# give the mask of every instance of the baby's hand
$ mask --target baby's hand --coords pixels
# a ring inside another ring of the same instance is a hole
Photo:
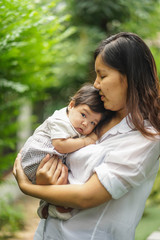
[[[96,134],[93,132],[91,133],[86,137],[84,138],[85,146],[89,145],[90,144],[95,144],[95,142],[96,142],[98,138]]]

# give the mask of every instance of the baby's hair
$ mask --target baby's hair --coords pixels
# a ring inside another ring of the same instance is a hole
[[[74,101],[74,105],[75,107],[79,105],[85,104],[89,106],[90,109],[94,112],[98,113],[102,113],[102,117],[100,122],[97,126],[96,129],[96,133],[99,135],[100,130],[103,124],[104,123],[108,122],[112,117],[114,114],[114,112],[107,110],[104,108],[104,104],[101,100],[101,98],[99,94],[99,90],[95,88],[92,84],[88,83],[86,83],[75,93],[76,94],[69,99],[72,101]]]
[[[99,92],[92,84],[88,83],[86,84],[85,84],[76,92],[74,96],[72,96],[70,100],[74,101],[74,105],[75,107],[79,105],[85,104],[89,106],[91,110],[98,113],[102,113],[106,111],[100,97]]]

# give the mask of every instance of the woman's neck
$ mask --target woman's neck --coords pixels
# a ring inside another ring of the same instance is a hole
[[[126,115],[119,114],[117,113],[110,121],[103,125],[100,132],[100,136],[101,136],[108,131],[113,127],[115,126],[122,121],[122,120],[125,116]]]

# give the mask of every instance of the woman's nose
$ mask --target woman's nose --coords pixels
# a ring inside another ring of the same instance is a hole
[[[98,89],[100,89],[100,84],[98,78],[99,77],[97,77],[94,83],[94,87]]]

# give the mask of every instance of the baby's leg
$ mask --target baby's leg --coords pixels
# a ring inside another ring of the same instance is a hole
[[[59,207],[58,205],[58,207],[51,204],[49,204],[48,211],[49,216],[55,218],[57,218],[63,220],[67,220],[71,218],[72,217],[71,213],[72,209],[70,208]]]
[[[42,219],[47,219],[48,216],[50,216],[54,218],[58,218],[62,220],[67,220],[72,217],[71,213],[70,213],[72,210],[72,208],[66,208],[58,206],[55,206],[51,204],[49,204],[46,202],[42,200],[40,200],[40,204],[37,210],[37,212],[38,216]]]
[[[42,219],[47,219],[48,215],[48,210],[49,204],[46,202],[42,200],[40,200],[39,206],[37,210],[37,212],[38,216]]]

